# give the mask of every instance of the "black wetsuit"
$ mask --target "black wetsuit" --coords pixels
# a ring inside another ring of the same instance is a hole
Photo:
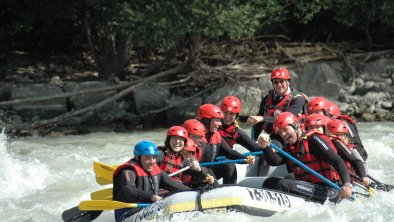
[[[341,179],[342,183],[350,183],[350,176],[347,168],[345,163],[342,159],[333,149],[329,148],[330,146],[327,141],[326,141],[319,136],[315,135],[309,139],[309,149],[310,153],[316,157],[326,161],[333,166],[338,173]],[[263,187],[268,188],[280,190],[288,192],[292,192],[294,184],[294,178],[279,179],[281,178],[268,178],[264,183]],[[273,152],[269,147],[268,149],[264,149],[265,158],[269,164],[275,166],[287,163],[288,170],[291,170],[285,157],[278,153]],[[323,182],[319,185],[326,187],[328,186]]]

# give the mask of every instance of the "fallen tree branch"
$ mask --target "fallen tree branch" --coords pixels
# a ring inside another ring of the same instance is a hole
[[[176,67],[176,68],[161,72],[155,75],[147,77],[138,81],[133,85],[123,90],[117,94],[102,101],[98,103],[79,110],[69,112],[50,119],[39,121],[31,125],[32,128],[37,128],[45,126],[51,124],[56,123],[73,116],[79,115],[86,112],[97,110],[114,101],[130,93],[135,90],[138,86],[141,86],[149,82],[157,79],[163,77],[167,76],[171,74],[177,73],[183,70],[184,70],[186,64],[184,62]]]
[[[150,111],[142,115],[135,116],[132,118],[131,119],[141,118],[147,116],[158,113],[162,112],[169,109],[177,106],[181,104],[185,104],[185,102],[186,102],[209,91],[209,90],[213,89],[219,85],[221,81],[217,81],[205,87],[205,89],[189,97],[183,99],[177,102],[165,107],[156,110]]]
[[[116,90],[129,87],[130,86],[136,84],[136,80],[132,82],[118,85],[114,86],[103,87],[89,90],[84,90],[75,92],[71,92],[57,95],[54,95],[42,97],[33,98],[21,99],[17,99],[9,101],[6,101],[0,102],[0,107],[4,107],[13,105],[22,104],[37,103],[56,99],[65,98],[73,96],[91,94],[103,92]]]

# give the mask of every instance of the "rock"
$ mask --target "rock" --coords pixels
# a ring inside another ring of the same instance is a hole
[[[12,108],[20,115],[26,120],[28,120],[36,115],[41,119],[46,119],[51,118],[64,113],[67,111],[66,98],[59,98],[48,101],[30,103],[20,104],[13,105]],[[56,95],[64,94],[63,90],[59,87],[53,84],[29,84],[25,85],[17,85],[10,90],[10,100],[23,99],[31,99]]]
[[[372,113],[363,113],[361,116],[361,118],[365,121],[375,121],[376,119],[376,115]]]

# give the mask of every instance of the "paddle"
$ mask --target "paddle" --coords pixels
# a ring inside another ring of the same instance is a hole
[[[146,207],[150,205],[149,203],[126,203],[117,201],[103,200],[84,200],[86,201],[82,201],[79,205],[79,209],[85,211],[112,210],[125,208],[129,208]]]
[[[292,156],[281,149],[274,144],[272,143],[270,143],[270,147],[274,148],[277,151],[281,154],[294,162],[305,169],[306,170],[314,175],[325,182],[333,188],[339,191],[341,190],[341,187],[324,177],[309,167],[303,163],[296,159]]]
[[[367,175],[369,179],[371,179],[373,183],[372,185],[375,189],[384,191],[388,191],[387,192],[393,189],[394,189],[394,185],[385,184],[377,180],[371,176],[369,175]]]
[[[113,189],[111,188],[106,188],[108,189],[99,190],[91,193],[91,199],[94,200],[112,200],[112,195]]]
[[[72,208],[63,212],[62,214],[62,218],[64,222],[86,222],[91,221],[97,218],[102,212],[103,211],[91,211],[87,212],[85,211],[81,211],[78,206],[76,206]]]
[[[375,196],[376,192],[376,190],[371,186],[365,186],[360,184],[356,182],[353,183],[357,185],[360,187],[363,186],[361,187],[365,187],[365,189],[367,189],[370,195],[371,196]],[[354,177],[355,179],[359,181],[363,181],[362,178],[361,178],[357,175],[355,173],[349,172],[350,176]]]
[[[96,182],[97,182],[101,185],[111,184],[113,179],[113,174],[116,168],[116,166],[110,166],[103,163],[98,162],[94,162],[93,165],[94,171],[96,175]],[[99,178],[101,179],[98,179]]]
[[[263,155],[263,151],[258,151],[256,152],[251,152],[243,153],[242,155],[246,157],[247,156],[254,156]],[[226,157],[224,156],[217,156],[215,160],[217,161],[226,159]]]

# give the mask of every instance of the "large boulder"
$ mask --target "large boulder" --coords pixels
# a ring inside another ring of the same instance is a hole
[[[237,86],[226,86],[216,89],[212,94],[205,98],[204,103],[211,103],[220,106],[222,99],[226,96],[232,95],[237,97],[241,100],[242,104],[242,109],[240,115],[242,117],[248,117],[246,116],[257,114],[262,97],[261,98],[262,92],[259,87],[260,85],[257,80],[250,80]]]
[[[60,98],[47,101],[30,103],[18,104],[11,106],[17,113],[23,117],[25,121],[30,121],[34,116],[34,120],[45,119],[54,117],[63,113],[67,111],[66,98]],[[33,99],[43,97],[51,96],[60,95],[64,94],[63,90],[59,87],[53,84],[29,84],[27,85],[17,85],[10,90],[10,100],[25,99]]]
[[[344,65],[338,62],[331,63],[314,63],[308,64],[293,71],[299,76],[296,80],[296,87],[309,96],[309,95],[318,96],[323,96],[330,99],[336,99],[340,94],[340,89],[344,87],[345,83],[345,78],[346,74],[343,67]]]

